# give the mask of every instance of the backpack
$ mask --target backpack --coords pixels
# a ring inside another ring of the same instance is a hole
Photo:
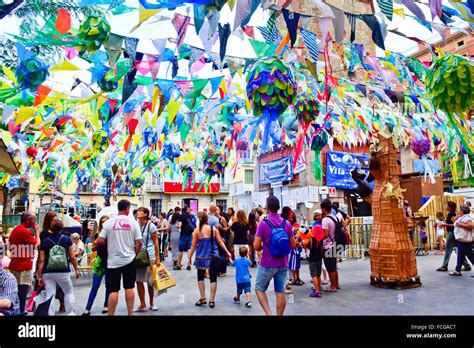
[[[64,271],[68,269],[68,262],[67,253],[65,248],[59,244],[63,236],[61,236],[57,244],[53,242],[50,238],[48,238],[54,245],[49,252],[49,256],[47,266],[47,271]]]
[[[287,221],[284,218],[281,226],[275,226],[267,219],[263,219],[268,225],[271,229],[271,233],[270,240],[268,245],[270,252],[274,257],[278,257],[287,256],[290,252],[290,241],[288,237],[287,233],[284,228]]]
[[[344,245],[344,246],[348,244],[348,239],[342,224],[337,218],[335,219],[331,216],[329,215],[325,217],[327,217],[331,219],[335,224],[335,234],[334,239],[331,238],[336,245]]]

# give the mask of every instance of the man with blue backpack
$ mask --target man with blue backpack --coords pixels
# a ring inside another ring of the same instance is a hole
[[[269,196],[266,201],[267,217],[260,222],[257,228],[254,244],[254,248],[257,252],[263,250],[263,254],[257,271],[255,288],[258,299],[266,315],[272,315],[268,302],[266,291],[271,280],[273,279],[276,298],[276,302],[277,315],[283,315],[286,305],[285,286],[287,281],[288,257],[290,250],[295,248],[296,244],[290,223],[278,215],[280,204],[279,200],[274,196]]]

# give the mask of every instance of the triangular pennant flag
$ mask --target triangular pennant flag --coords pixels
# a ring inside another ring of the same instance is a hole
[[[276,47],[273,43],[269,45],[263,42],[250,39],[249,40],[258,58],[262,58],[273,55],[276,51]]]
[[[50,69],[50,71],[77,71],[81,70],[80,68],[75,65],[71,63],[67,60],[66,60],[62,62]]]
[[[142,1],[140,1],[139,10],[139,20],[138,24],[133,27],[130,32],[131,33],[140,27],[142,24],[144,22],[153,16],[161,11],[160,9],[147,9],[143,6]]]
[[[242,28],[243,32],[249,37],[253,39],[255,39],[254,27],[252,26],[246,26]]]
[[[206,16],[207,12],[204,6],[194,4],[193,8],[194,10],[194,21],[196,33],[198,36],[204,23]]]
[[[377,2],[379,6],[382,13],[391,21],[392,21],[393,17],[393,0],[377,0]]]
[[[226,23],[223,27],[219,22],[218,27],[218,32],[220,43],[220,58],[222,62],[224,60],[227,46],[228,39],[231,34],[231,30],[230,25],[229,23]]]
[[[284,9],[282,10],[285,22],[286,23],[289,34],[291,41],[291,48],[293,48],[297,38],[297,32],[300,15],[297,13],[286,10],[288,9]]]
[[[191,81],[189,80],[178,81],[180,80],[176,81],[175,82],[175,83],[179,89],[182,95],[185,97],[188,93],[190,87]]]
[[[182,104],[182,102],[176,102],[178,101],[170,100],[166,108],[168,112],[168,123],[170,126],[173,122]]]
[[[220,77],[211,78],[210,81],[212,89],[212,96],[216,92],[220,85],[224,77],[222,76],[218,76]]]
[[[260,4],[262,3],[261,0],[251,0],[251,7],[246,19],[241,23],[241,26],[246,26],[249,22],[253,14],[257,9]]]
[[[184,122],[183,122],[180,128],[180,135],[181,141],[184,145],[185,140],[186,140],[190,130],[190,125],[188,123]]]
[[[40,85],[37,91],[34,102],[34,106],[41,104],[41,103],[51,91],[51,88],[48,87],[44,85]]]
[[[67,10],[60,8],[58,11],[56,21],[56,28],[61,35],[65,34],[70,30],[71,26],[71,16]]]
[[[300,31],[307,48],[308,51],[313,61],[313,62],[317,63],[319,55],[319,40],[314,33],[308,30],[301,28]]]
[[[175,14],[173,18],[172,23],[177,33],[177,47],[179,48],[183,42],[186,35],[187,29],[190,22],[190,17],[176,13]]]
[[[105,50],[107,54],[108,60],[110,67],[113,67],[120,57],[120,56],[122,52],[122,46],[124,38],[123,36],[111,33],[108,37],[107,41],[104,45]]]

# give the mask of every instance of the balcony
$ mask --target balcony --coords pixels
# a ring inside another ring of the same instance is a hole
[[[163,192],[163,184],[160,182],[147,182],[145,188],[147,192]]]

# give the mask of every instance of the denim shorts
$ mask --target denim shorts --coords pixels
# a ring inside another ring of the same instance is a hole
[[[180,235],[179,240],[179,251],[182,252],[188,251],[191,247],[192,243],[192,235]]]
[[[251,283],[249,282],[245,282],[247,283],[237,283],[237,294],[247,293],[251,293]]]
[[[274,280],[274,291],[277,293],[284,293],[287,280],[287,275],[288,267],[276,267],[266,268],[260,265],[258,266],[256,278],[255,290],[265,292],[267,289],[272,279]]]

